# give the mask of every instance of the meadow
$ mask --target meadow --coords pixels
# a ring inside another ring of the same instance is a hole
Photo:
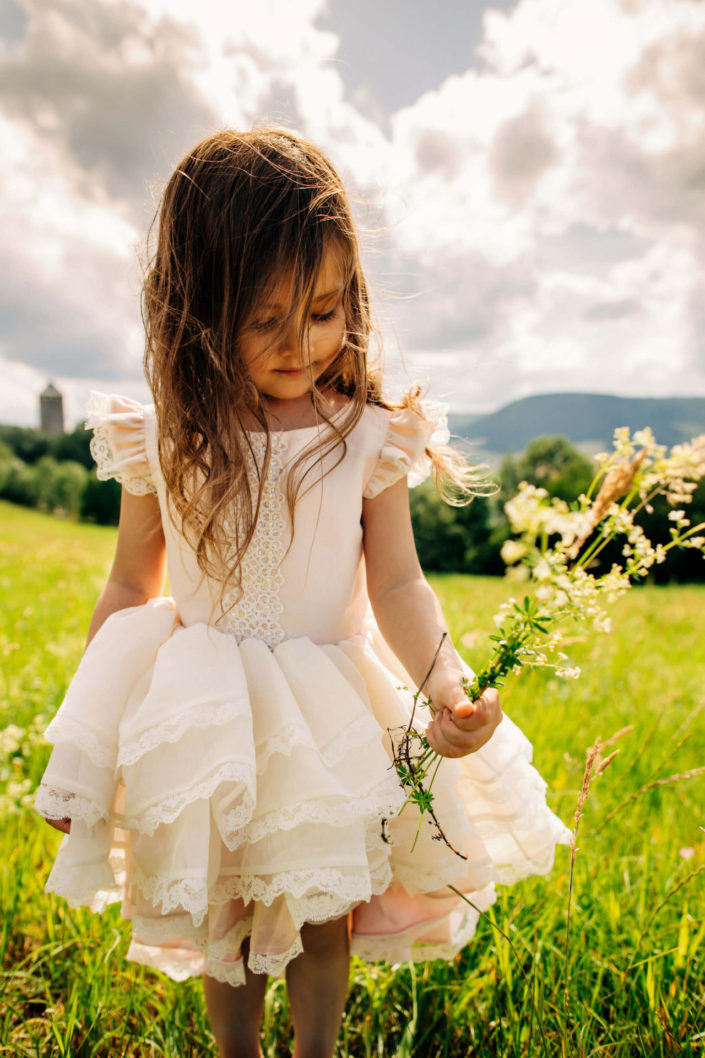
[[[464,1058],[468,1056],[647,1056],[700,1055],[705,1052],[705,660],[701,615],[705,607],[705,587],[676,586],[635,588],[613,608],[613,633],[571,643],[571,659],[583,669],[580,680],[563,682],[545,673],[522,674],[503,690],[503,705],[534,743],[536,765],[548,783],[548,803],[572,827],[590,746],[621,732],[603,754],[619,751],[607,769],[591,781],[580,821],[573,870],[570,848],[559,848],[552,874],[498,890],[498,901],[480,923],[475,939],[453,962],[395,966],[353,962],[348,1006],[339,1044],[339,1058]],[[116,530],[78,524],[0,503],[0,650],[2,654],[0,737],[0,898],[2,904],[0,1054],[43,1057],[215,1056],[199,978],[181,984],[125,960],[130,928],[113,904],[102,916],[70,907],[43,888],[62,836],[35,814],[31,802],[51,748],[41,739],[81,655],[93,605],[108,573]],[[480,665],[488,654],[493,612],[512,591],[501,579],[445,575],[430,578],[442,601],[455,639],[470,664]],[[283,981],[270,983],[261,1045],[268,1058],[291,1054],[291,1038]]]

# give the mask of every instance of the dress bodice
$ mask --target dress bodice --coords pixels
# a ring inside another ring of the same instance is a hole
[[[369,404],[346,439],[343,459],[338,448],[319,459],[315,444],[319,426],[271,433],[270,465],[262,485],[260,511],[254,535],[241,565],[241,596],[235,588],[225,590],[221,603],[221,585],[202,575],[192,548],[168,515],[166,490],[159,463],[154,409],[119,397],[103,398],[101,406],[89,418],[87,425],[95,430],[93,448],[99,467],[99,477],[116,476],[129,491],[157,493],[167,549],[170,589],[184,625],[205,621],[241,639],[258,638],[273,647],[282,640],[306,635],[316,643],[337,642],[362,630],[368,610],[362,543],[362,498],[371,498],[407,473],[414,484],[428,473],[427,444],[447,437],[436,406],[430,406],[428,419],[410,408],[393,411]],[[288,470],[305,449],[310,470],[298,493],[293,527],[285,493]],[[266,442],[263,433],[249,434],[254,458],[262,466]],[[253,484],[257,480],[253,464]]]

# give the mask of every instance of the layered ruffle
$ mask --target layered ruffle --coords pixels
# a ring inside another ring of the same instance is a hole
[[[180,979],[203,972],[234,985],[245,981],[240,946],[249,935],[249,965],[255,971],[278,975],[301,950],[300,929],[305,922],[321,922],[353,912],[352,951],[368,959],[452,957],[473,934],[478,914],[446,887],[454,884],[481,911],[494,900],[494,885],[551,869],[555,844],[569,839],[569,833],[545,805],[545,785],[531,766],[531,745],[506,716],[487,747],[460,761],[443,761],[434,784],[434,807],[449,840],[467,859],[455,855],[409,804],[399,813],[404,798],[391,763],[390,734],[407,726],[412,697],[363,635],[322,647],[307,638],[287,639],[272,649],[254,638],[240,642],[204,623],[183,626],[172,600],[161,599],[111,615],[91,642],[62,705],[45,734],[54,747],[36,797],[36,809],[47,818],[72,817],[71,833],[64,837],[45,889],[99,912],[118,900],[134,931],[128,957]]]
[[[90,449],[97,466],[97,476],[100,480],[117,479],[131,494],[142,495],[157,492],[147,454],[145,427],[146,408],[141,403],[117,394],[109,395],[99,391],[91,391],[86,408],[85,428],[93,430],[93,435],[90,441]]]
[[[365,498],[371,499],[406,475],[410,487],[417,486],[431,474],[431,461],[428,455],[428,450],[447,444],[450,436],[447,419],[447,404],[424,400],[386,414],[386,433],[375,469],[365,485],[363,493]]]

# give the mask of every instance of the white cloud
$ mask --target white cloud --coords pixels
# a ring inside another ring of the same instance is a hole
[[[703,179],[705,168],[705,5],[694,0],[570,0],[521,0],[510,12],[486,12],[483,63],[454,76],[389,117],[383,129],[346,96],[337,58],[338,36],[315,25],[325,0],[238,0],[224,9],[218,0],[56,0],[22,0],[31,16],[27,39],[0,51],[0,143],[8,173],[0,193],[0,225],[5,273],[3,370],[29,385],[21,364],[56,374],[78,398],[90,376],[126,388],[141,386],[137,252],[143,240],[157,188],[184,151],[215,127],[273,121],[294,126],[328,151],[354,195],[362,191],[369,205],[354,204],[363,226],[383,226],[364,253],[376,285],[392,295],[380,312],[394,373],[395,334],[405,350],[409,372],[434,375],[433,389],[446,387],[456,409],[495,405],[545,389],[595,389],[642,394],[705,391],[705,268]]]
[[[428,285],[406,317],[446,318],[451,300],[455,349],[479,355],[478,337],[492,361],[513,364],[509,392],[487,377],[482,393],[506,399],[532,389],[610,389],[644,395],[705,391],[703,314],[693,309],[705,281],[703,172],[705,168],[705,6],[694,2],[621,4],[614,0],[522,0],[510,13],[486,13],[485,69],[453,77],[392,118],[392,181],[401,193],[390,203],[396,241]],[[440,327],[419,327],[418,356],[427,358],[435,346],[447,357],[449,334]],[[457,283],[428,283],[431,275],[443,276],[454,267]],[[458,403],[469,398],[470,382],[458,391]]]

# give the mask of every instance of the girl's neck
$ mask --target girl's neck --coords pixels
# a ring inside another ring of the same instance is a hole
[[[309,394],[292,400],[279,400],[267,397],[262,397],[262,404],[270,431],[284,432],[312,427],[320,424],[323,419],[329,419],[344,407],[347,398],[333,390],[319,394],[318,407],[314,406]],[[262,429],[258,424],[252,424],[255,431]]]

